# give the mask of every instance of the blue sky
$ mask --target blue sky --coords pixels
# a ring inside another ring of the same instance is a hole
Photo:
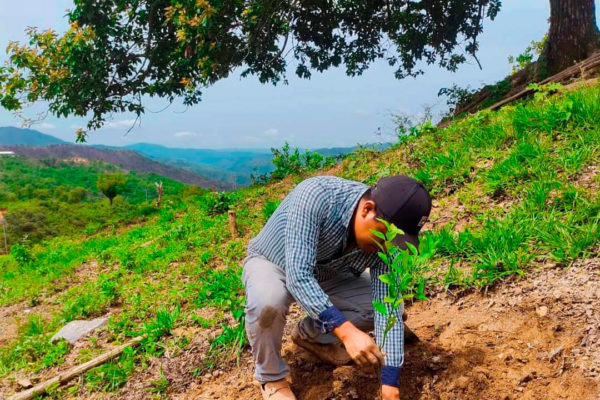
[[[444,109],[444,101],[437,96],[438,89],[453,85],[478,87],[485,83],[495,82],[510,73],[507,56],[520,54],[532,40],[539,40],[548,29],[549,6],[547,0],[505,0],[496,21],[486,21],[478,55],[483,67],[481,71],[472,59],[455,73],[428,66],[424,76],[399,80],[393,78],[393,70],[382,62],[376,64],[360,77],[347,77],[342,69],[329,70],[321,74],[315,73],[311,80],[302,80],[290,74],[289,85],[262,85],[253,77],[241,80],[237,74],[205,90],[202,103],[188,109],[178,102],[161,112],[149,112],[142,117],[140,126],[125,134],[134,117],[126,114],[114,115],[106,128],[91,133],[89,142],[95,144],[122,145],[138,142],[149,142],[175,147],[212,148],[266,148],[280,145],[287,140],[294,146],[309,148],[355,145],[379,140],[377,129],[390,135],[393,127],[391,115],[395,113],[420,114],[425,105],[433,106],[437,113]],[[51,28],[61,32],[66,26],[64,11],[72,6],[72,1],[60,0],[24,0],[18,1],[0,0],[0,60],[6,60],[4,50],[10,40],[23,40],[25,26],[36,26],[42,29]],[[31,127],[72,142],[76,127],[84,125],[84,120],[75,118],[59,119],[49,116],[43,122]],[[7,111],[0,109],[0,126],[12,125],[20,127],[20,121]],[[150,111],[159,111],[167,105],[166,101],[152,99],[146,102]]]

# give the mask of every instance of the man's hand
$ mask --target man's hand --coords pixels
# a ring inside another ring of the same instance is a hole
[[[383,366],[384,362],[383,354],[381,353],[374,340],[367,334],[358,329],[351,322],[347,321],[342,324],[333,330],[333,332],[343,343],[349,355],[356,364],[362,367],[369,365],[378,366]]]
[[[396,387],[391,386],[387,385],[382,385],[382,394],[383,400],[399,400],[399,389]]]

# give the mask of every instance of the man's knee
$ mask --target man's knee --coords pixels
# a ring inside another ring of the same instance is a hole
[[[247,316],[247,321],[251,323],[256,324],[263,330],[269,329],[276,323],[280,324],[285,321],[289,306],[289,300],[287,294],[281,293],[263,293],[257,295],[255,299],[248,297],[246,310]]]

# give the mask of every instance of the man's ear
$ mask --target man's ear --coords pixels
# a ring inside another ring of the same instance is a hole
[[[376,203],[372,200],[365,200],[361,208],[361,215],[364,219],[365,218],[367,217],[369,213],[373,212],[374,214],[376,207]]]

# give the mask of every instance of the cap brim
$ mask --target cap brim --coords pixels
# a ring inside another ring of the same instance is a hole
[[[419,246],[419,243],[418,234],[406,234],[402,235],[398,235],[394,238],[393,242],[394,244],[402,249],[407,249],[406,242],[410,243],[416,247],[418,250]]]

